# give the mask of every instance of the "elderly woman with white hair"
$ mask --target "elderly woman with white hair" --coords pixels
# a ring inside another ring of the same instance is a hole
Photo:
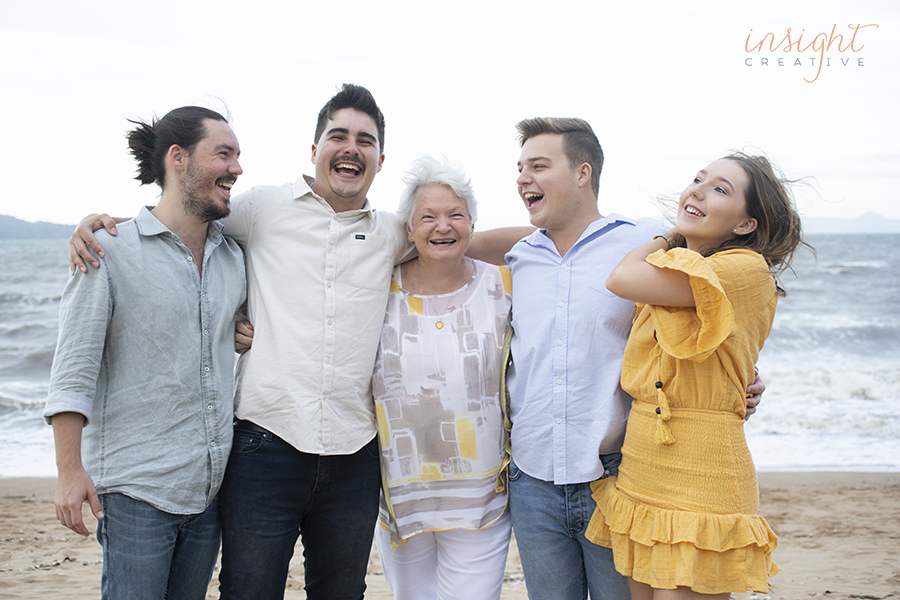
[[[383,489],[376,541],[385,576],[396,599],[499,599],[511,532],[504,481],[506,435],[500,397],[502,350],[509,327],[511,280],[509,270],[465,257],[476,217],[476,203],[470,182],[463,172],[444,159],[424,157],[415,162],[405,178],[406,187],[398,210],[418,251],[418,257],[395,268],[373,379],[381,454]]]

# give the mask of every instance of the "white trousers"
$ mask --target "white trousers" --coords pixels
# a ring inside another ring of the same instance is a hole
[[[501,592],[511,535],[511,521],[508,508],[497,521],[488,527],[480,530],[455,529],[424,532],[414,535],[396,550],[391,550],[390,533],[381,526],[376,524],[376,544],[386,580],[395,600],[499,600]]]

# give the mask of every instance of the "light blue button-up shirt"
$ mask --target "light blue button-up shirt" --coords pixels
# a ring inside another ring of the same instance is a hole
[[[77,271],[69,281],[61,299],[59,336],[44,415],[47,419],[61,412],[79,412],[88,419],[82,442],[83,465],[100,493],[120,492],[173,514],[199,514],[211,503],[221,484],[232,441],[235,315],[247,295],[243,254],[236,242],[222,235],[219,222],[210,222],[201,277],[190,250],[144,207],[134,220],[119,225],[116,238],[100,231],[97,236],[107,253],[99,270]]]
[[[613,214],[591,223],[564,257],[560,256],[553,241],[541,229],[516,244],[506,256],[513,277],[512,364],[507,375],[511,404],[513,458],[519,468],[532,477],[558,484],[584,483],[602,477],[604,469],[598,455],[620,452],[631,399],[620,387],[622,357],[635,312],[634,303],[617,297],[606,289],[606,281],[611,271],[629,251],[665,230],[660,222],[650,219],[632,220]]]

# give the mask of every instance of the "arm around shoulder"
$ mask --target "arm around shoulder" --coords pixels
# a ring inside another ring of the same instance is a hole
[[[535,227],[503,227],[474,233],[466,253],[468,257],[485,262],[497,265],[506,265],[505,256],[517,242],[535,231]]]

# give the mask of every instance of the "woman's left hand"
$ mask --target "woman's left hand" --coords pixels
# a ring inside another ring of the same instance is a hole
[[[746,421],[751,415],[755,413],[761,400],[761,397],[766,388],[764,383],[759,376],[758,369],[755,368],[755,378],[752,384],[747,387],[746,394],[746,411],[744,419]]]

